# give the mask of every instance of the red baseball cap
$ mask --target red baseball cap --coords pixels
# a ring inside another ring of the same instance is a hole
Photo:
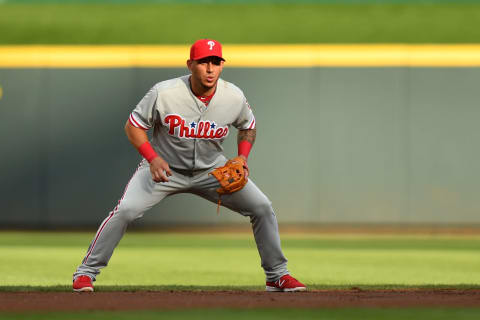
[[[198,60],[207,57],[211,56],[215,56],[220,58],[224,61],[226,60],[222,56],[222,46],[218,41],[210,39],[200,39],[195,42],[191,47],[190,52],[190,60]]]

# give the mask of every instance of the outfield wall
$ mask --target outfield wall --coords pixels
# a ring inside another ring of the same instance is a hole
[[[479,223],[480,135],[478,125],[480,118],[480,68],[372,67],[301,67],[295,68],[226,68],[222,77],[242,87],[257,117],[258,137],[249,163],[254,180],[273,202],[279,222],[314,223]],[[185,74],[185,67],[167,68],[0,68],[0,84],[3,93],[0,102],[2,156],[0,162],[2,212],[0,227],[96,226],[116,204],[140,157],[124,137],[123,126],[131,110],[143,95],[155,82]],[[166,200],[146,214],[140,223],[151,226],[168,223],[218,223],[249,221],[223,208],[217,217],[215,204],[187,195],[177,195]],[[236,134],[231,134],[226,145],[227,155],[234,156]]]

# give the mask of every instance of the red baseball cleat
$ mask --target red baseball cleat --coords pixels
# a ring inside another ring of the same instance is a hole
[[[95,290],[94,289],[91,278],[90,277],[85,275],[81,275],[81,276],[76,277],[74,281],[73,282],[73,291],[78,292],[92,292]]]
[[[266,282],[266,291],[273,292],[289,292],[306,291],[306,286],[291,276],[289,275],[284,275],[279,279],[274,282]]]

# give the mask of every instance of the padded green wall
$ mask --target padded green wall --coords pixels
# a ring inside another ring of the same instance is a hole
[[[480,133],[478,126],[480,119],[480,68],[298,68],[270,69],[226,68],[222,78],[235,83],[243,89],[256,114],[258,134],[250,162],[253,179],[272,201],[280,222],[321,223],[479,223]],[[155,82],[185,74],[187,69],[0,69],[0,86],[4,89],[0,102],[0,139],[2,148],[0,162],[2,212],[0,226],[14,227],[96,226],[116,204],[140,157],[124,137],[123,126],[130,112],[141,97]],[[190,195],[177,195],[166,200],[146,214],[139,224],[152,226],[169,223],[195,223],[214,224],[249,220],[222,208],[220,216],[216,215],[215,205]],[[231,134],[226,147],[228,156],[234,156],[236,134]]]

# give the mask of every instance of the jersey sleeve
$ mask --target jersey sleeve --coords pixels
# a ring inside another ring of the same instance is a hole
[[[253,112],[246,98],[244,97],[243,99],[241,112],[236,120],[233,124],[233,126],[240,130],[255,129],[256,126],[255,119]]]
[[[136,127],[141,129],[146,130],[150,129],[153,125],[153,121],[154,109],[156,104],[157,96],[157,91],[155,86],[150,89],[142,99],[131,113],[129,119],[130,124]]]

